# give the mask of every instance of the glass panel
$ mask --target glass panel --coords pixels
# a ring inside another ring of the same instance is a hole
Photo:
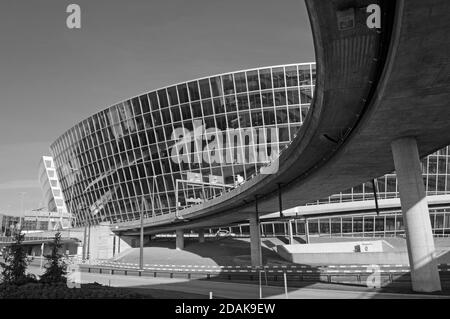
[[[272,82],[270,69],[263,69],[265,70],[260,70],[260,76],[261,90],[268,89],[272,88]]]
[[[256,71],[248,71],[247,73],[247,77],[248,89],[250,91],[256,90],[260,90],[259,89],[258,72]]]
[[[250,108],[261,108],[261,98],[259,93],[251,93],[249,94]]]
[[[225,98],[226,108],[227,112],[232,112],[237,110],[236,105],[236,101],[234,95],[230,96],[228,96]]]
[[[178,103],[178,101],[177,90],[175,86],[174,86],[167,89],[169,97],[169,101],[171,106],[179,104]]]
[[[162,108],[168,107],[168,101],[166,91],[167,90],[163,89],[158,91],[158,94],[160,106]]]
[[[199,89],[197,81],[193,81],[188,84],[191,101],[195,101],[200,99],[199,93]]]
[[[202,116],[202,112],[201,107],[199,102],[196,102],[191,104],[193,115],[194,118],[201,118]]]
[[[307,85],[311,85],[311,81],[310,66],[308,65],[300,65],[299,68],[299,82],[300,86]]]
[[[225,109],[224,104],[222,99],[218,98],[217,98],[213,100],[215,113],[216,114],[224,113],[225,111]]]
[[[304,104],[310,104],[312,99],[311,87],[301,87],[300,89],[301,103]]]
[[[199,81],[201,94],[201,98],[204,99],[210,98],[211,96],[210,88],[209,83],[209,79],[204,79]]]
[[[187,120],[192,118],[192,116],[190,106],[189,104],[185,104],[181,105],[181,110],[183,118],[183,120]]]
[[[238,95],[237,100],[238,98],[238,106],[239,110],[245,110],[249,108],[249,106],[247,94],[241,94],[243,95]]]
[[[150,94],[149,92],[149,97],[151,104],[151,106],[152,110],[156,110],[159,109],[159,105],[158,100],[156,93],[157,92],[151,92]]]
[[[290,67],[286,67],[286,84],[288,87],[291,86],[298,86],[298,79],[297,70],[297,66],[288,66]]]
[[[235,79],[236,87],[236,91],[237,93],[246,92],[247,90],[246,86],[246,82],[245,73],[241,72],[243,73],[238,73],[234,75]]]
[[[355,217],[354,219],[353,228],[353,232],[362,232],[363,230],[363,222],[362,217]]]
[[[174,122],[181,121],[181,116],[180,107],[176,106],[174,107],[172,107],[171,110],[172,117]]]
[[[273,93],[271,92],[264,92],[266,93],[262,93],[262,97],[263,107],[270,107],[274,105],[273,100]]]
[[[146,113],[150,112],[150,106],[147,95],[143,95],[139,97],[142,107],[143,114],[144,113]]]
[[[275,124],[275,120],[274,113],[273,111],[264,111],[264,124],[267,125],[271,125]]]
[[[276,114],[277,124],[281,124],[288,123],[287,115],[287,111],[286,108],[282,108],[284,109],[278,109],[276,110]]]
[[[223,83],[224,89],[224,94],[230,94],[234,93],[234,90],[233,75],[231,74],[227,75],[222,76]]]
[[[437,213],[436,216],[436,220],[434,228],[437,229],[442,229],[444,226],[444,217],[442,213]]]
[[[185,103],[189,102],[189,100],[187,88],[186,84],[181,84],[177,86],[180,103]]]
[[[203,108],[203,112],[205,116],[211,115],[215,112],[213,112],[213,108],[212,101],[210,99],[202,101]]]
[[[286,105],[286,93],[283,89],[282,91],[275,91],[275,102],[276,106],[279,106]]]
[[[273,78],[273,82],[274,88],[278,88],[285,87],[285,80],[284,71],[282,67],[280,68],[275,68],[272,70]]]
[[[211,87],[212,91],[214,97],[223,95],[222,89],[222,85],[221,78],[219,77],[212,77],[214,78],[210,78]]]
[[[340,234],[341,232],[341,219],[339,218],[332,218],[331,221],[331,232],[334,234]]]
[[[299,122],[300,122],[301,119],[300,114],[300,109],[297,107],[289,107],[289,119],[290,123]]]
[[[299,95],[298,90],[296,89],[290,89],[287,91],[287,95],[288,103],[289,105],[298,104],[300,104]]]

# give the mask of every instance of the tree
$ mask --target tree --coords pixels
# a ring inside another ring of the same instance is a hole
[[[0,265],[3,269],[2,272],[3,282],[6,283],[19,285],[29,282],[35,281],[34,275],[27,275],[26,270],[28,265],[27,256],[25,248],[23,244],[24,236],[20,230],[16,230],[13,235],[14,237],[14,243],[5,249],[4,258],[5,263],[0,263]]]
[[[66,282],[67,280],[66,276],[67,272],[67,265],[63,258],[65,256],[59,252],[62,246],[61,241],[61,233],[57,232],[54,238],[52,243],[50,243],[51,250],[51,254],[46,256],[47,262],[45,266],[46,269],[43,275],[40,277],[40,281],[46,283],[53,283]]]

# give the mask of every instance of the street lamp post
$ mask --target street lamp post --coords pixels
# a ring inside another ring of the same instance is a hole
[[[69,221],[68,236],[70,239],[70,230],[72,225],[73,207],[73,197],[74,191],[75,181],[73,181],[71,189],[70,203],[69,208]],[[70,170],[73,172],[77,172],[80,170],[77,168],[70,167]],[[61,219],[61,226],[62,224],[62,217]]]
[[[19,231],[21,232],[23,228],[24,218],[24,199],[26,192],[20,192],[19,194],[21,197],[21,216],[19,221],[20,225],[20,227]]]
[[[142,198],[140,210],[140,251],[139,266],[139,270],[143,272],[144,266],[144,236],[144,199],[145,201],[144,195]],[[151,192],[152,208],[152,216],[154,216],[154,196],[155,176],[152,176],[152,188]]]

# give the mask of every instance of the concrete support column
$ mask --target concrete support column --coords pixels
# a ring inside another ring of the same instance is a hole
[[[184,231],[181,229],[177,229],[176,232],[176,249],[179,250],[183,250],[184,248]]]
[[[294,244],[293,233],[292,220],[288,220],[288,232],[289,240],[289,244]]]
[[[308,219],[305,219],[305,238],[306,244],[309,244],[310,241],[309,236],[309,223]]]
[[[251,251],[251,258],[252,266],[257,267],[262,266],[261,245],[260,225],[259,221],[258,212],[251,212],[249,216],[250,239]]]
[[[403,218],[405,226],[408,253],[411,271],[412,287],[414,291],[421,292],[427,292],[440,291],[441,287],[439,274],[435,257],[435,250],[430,219],[429,212],[423,180],[416,138],[408,137],[393,141],[391,145],[399,187]]]
[[[199,243],[204,243],[205,241],[204,231],[205,230],[202,229],[198,230],[198,237]]]

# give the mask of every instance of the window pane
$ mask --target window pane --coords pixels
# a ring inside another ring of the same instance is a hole
[[[179,104],[178,103],[178,99],[176,87],[171,87],[166,90],[168,90],[169,100],[171,106]]]
[[[161,109],[162,108],[168,107],[168,101],[166,91],[164,88],[163,90],[159,90],[158,93],[159,101]]]
[[[264,92],[266,93],[262,93],[262,97],[263,107],[270,107],[274,105],[273,100],[273,96],[272,92]]]
[[[287,86],[298,86],[298,82],[297,67],[295,66],[289,66],[291,67],[286,67],[286,82]]]
[[[272,82],[270,69],[263,69],[265,70],[260,70],[260,74],[261,90],[273,88],[272,87]]]
[[[188,93],[186,84],[182,84],[177,86],[179,97],[180,103],[185,103],[189,102]]]
[[[158,100],[156,93],[157,92],[151,92],[150,94],[149,92],[149,97],[151,105],[152,110],[156,110],[159,109],[159,105]]]
[[[287,95],[288,103],[289,105],[298,104],[300,104],[299,98],[299,94],[297,89],[289,89],[287,92],[288,97]]]
[[[238,106],[239,110],[245,110],[249,108],[249,106],[247,94],[241,94],[243,95],[238,95]]]
[[[233,75],[231,74],[227,75],[225,75],[222,77],[224,89],[224,94],[230,94],[234,93],[234,90]]]
[[[227,112],[231,112],[236,111],[236,103],[234,95],[232,96],[227,96],[225,100],[226,106],[226,108]]]
[[[187,120],[192,118],[192,116],[190,106],[189,104],[185,104],[181,105],[181,110],[183,118],[183,120]]]
[[[312,99],[311,87],[301,87],[300,89],[301,103],[304,104],[310,104]]]
[[[217,98],[213,100],[215,113],[217,114],[224,113],[225,111],[224,103],[223,103],[222,99],[218,98]]]
[[[202,112],[201,107],[199,102],[196,102],[191,104],[193,115],[194,118],[197,118],[202,117]]]
[[[201,94],[201,98],[204,99],[210,98],[211,96],[210,88],[209,83],[209,79],[204,79],[199,81]]]
[[[260,90],[259,89],[258,72],[256,71],[248,71],[247,73],[247,77],[248,89],[250,91],[256,90]]]
[[[250,95],[249,93],[250,108],[260,108],[261,106],[261,98],[259,93],[251,93]]]
[[[180,108],[177,106],[173,107],[172,106],[171,111],[172,117],[174,122],[181,121],[181,115]]]
[[[191,101],[195,101],[200,99],[199,92],[198,84],[195,80],[194,82],[191,82],[188,84]]]
[[[212,92],[214,97],[223,95],[222,90],[222,85],[221,78],[219,77],[213,77],[215,78],[211,78],[210,80]]]
[[[286,105],[286,94],[284,90],[282,91],[276,91],[275,94],[275,100],[276,106],[279,106]]]
[[[299,83],[301,86],[306,85],[310,85],[311,83],[310,65],[302,65],[300,66],[299,67]]]
[[[285,108],[281,109],[277,109],[276,112],[277,124],[283,124],[288,122],[287,117],[287,112]]]
[[[237,93],[246,92],[247,90],[246,86],[246,82],[245,73],[238,73],[233,76],[235,76],[236,88]]]
[[[285,79],[284,72],[283,68],[274,68],[272,72],[273,76],[273,80],[274,88],[278,88],[285,87]]]
[[[203,112],[205,116],[214,114],[213,113],[213,110],[212,101],[210,99],[202,101],[203,108]]]

